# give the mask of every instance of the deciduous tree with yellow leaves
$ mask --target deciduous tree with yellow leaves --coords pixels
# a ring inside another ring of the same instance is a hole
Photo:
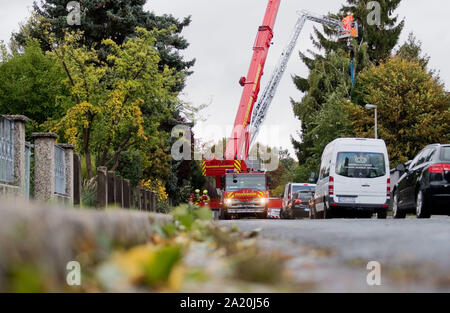
[[[433,143],[450,143],[450,98],[449,93],[445,91],[443,83],[430,72],[425,69],[422,62],[418,59],[407,59],[396,56],[377,66],[373,66],[364,71],[359,78],[359,86],[355,92],[362,103],[370,103],[378,106],[379,136],[387,142],[392,167],[413,158],[424,146]],[[374,120],[373,111],[368,111],[361,105],[349,103],[345,106],[349,113],[356,135],[362,137],[374,137]]]
[[[93,177],[92,160],[92,152],[97,153],[99,162],[98,167],[113,163],[112,170],[117,169],[120,153],[132,148],[148,153],[149,149],[160,143],[158,125],[170,115],[178,106],[177,92],[172,91],[180,74],[166,67],[161,72],[158,68],[161,59],[155,47],[156,36],[167,30],[148,31],[142,28],[136,28],[137,36],[119,45],[109,38],[101,43],[109,49],[110,53],[105,62],[99,59],[97,51],[79,44],[82,33],[67,33],[63,41],[55,41],[55,48],[50,54],[62,65],[67,76],[67,82],[71,89],[75,104],[68,110],[63,118],[53,122],[53,130],[63,135],[67,141],[76,145],[84,153],[89,177]]]

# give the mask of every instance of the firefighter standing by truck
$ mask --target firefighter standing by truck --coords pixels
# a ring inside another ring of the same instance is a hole
[[[209,202],[210,202],[210,198],[208,194],[208,192],[209,191],[205,190],[204,189],[203,194],[201,199],[203,204]]]
[[[194,198],[193,196],[194,202],[193,200],[194,205],[199,205],[199,204],[201,200],[200,191],[201,190],[197,189],[195,191]]]
[[[195,190],[195,194],[191,193],[190,197],[189,202],[197,206],[201,207],[210,202],[210,198],[207,190],[204,190],[202,195],[200,195],[200,191],[201,190],[197,189]]]

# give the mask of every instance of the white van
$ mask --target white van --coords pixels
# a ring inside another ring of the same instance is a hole
[[[311,216],[315,218],[319,217],[328,218],[345,215],[354,212],[356,216],[370,218],[375,212],[380,219],[386,218],[390,200],[390,173],[389,160],[386,145],[383,140],[370,139],[342,138],[329,143],[323,152]]]

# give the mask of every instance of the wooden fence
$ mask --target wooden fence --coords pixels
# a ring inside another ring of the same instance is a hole
[[[99,167],[97,170],[97,208],[102,209],[110,206],[114,206],[126,209],[136,209],[142,211],[157,212],[157,195],[151,191],[138,188],[132,188],[129,180],[123,178],[115,174],[115,172],[107,171],[107,167]]]

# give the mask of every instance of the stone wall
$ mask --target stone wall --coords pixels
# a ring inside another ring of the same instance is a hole
[[[0,189],[0,194],[6,195],[7,194],[16,196],[21,197],[25,197],[26,172],[25,167],[26,162],[25,155],[25,125],[29,120],[28,118],[22,115],[2,115],[9,120],[14,122],[13,134],[14,148],[14,182],[12,185],[6,184],[2,184],[2,187]]]
[[[74,146],[66,144],[58,144],[58,146],[64,150],[65,172],[65,187],[64,185],[65,194],[61,195],[55,193],[55,142],[58,137],[55,133],[33,133],[32,135],[34,139],[35,173],[35,183],[34,187],[35,193],[35,199],[39,201],[50,201],[55,199],[65,204],[72,205],[74,204],[74,174],[77,174],[77,184],[81,184],[81,172],[77,166],[77,170],[74,169]],[[80,196],[80,188],[77,195]]]

